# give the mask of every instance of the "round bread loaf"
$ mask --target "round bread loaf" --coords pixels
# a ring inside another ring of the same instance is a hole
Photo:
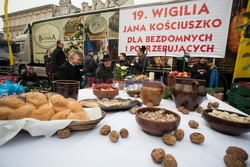
[[[25,105],[25,101],[24,98],[19,97],[15,95],[11,96],[8,96],[1,99],[0,100],[0,106],[4,106],[9,107],[13,109],[16,109],[24,105]]]
[[[87,115],[85,111],[81,112],[76,112],[78,113],[71,112],[69,115],[67,119],[77,120],[88,121],[90,120],[89,116]]]
[[[54,109],[56,113],[62,111],[64,111],[68,109],[67,104],[68,106],[68,101],[61,95],[58,94],[50,96],[49,101],[49,103],[53,106],[53,110]]]
[[[69,101],[68,107],[71,111],[72,112],[76,113],[79,112],[83,112],[83,108],[78,102],[72,101],[70,103]]]
[[[51,120],[58,120],[67,119],[70,113],[70,112],[69,108],[68,110],[58,112],[54,115],[52,116]]]
[[[39,119],[37,120],[47,121],[51,119],[51,118],[55,113],[52,107],[53,106],[48,105],[50,104],[46,104],[44,105],[43,105],[36,110],[32,111],[31,115],[30,113],[30,118]]]
[[[46,96],[44,94],[36,92],[28,92],[30,93],[26,93],[26,101],[27,103],[31,103],[32,104],[38,108],[43,105],[48,103]]]
[[[11,108],[3,106],[4,107],[0,107],[0,120],[7,120],[8,118],[8,116],[9,114],[14,112],[15,111]]]
[[[30,104],[25,104],[25,105],[19,108],[14,110],[13,112],[9,113],[8,118],[8,120],[14,120],[26,118],[30,118],[29,117],[32,111],[34,111],[36,109],[34,105]]]

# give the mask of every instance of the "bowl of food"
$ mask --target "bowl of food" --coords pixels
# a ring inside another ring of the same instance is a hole
[[[140,84],[133,84],[128,86],[127,85],[126,90],[127,94],[131,97],[135,97],[135,96],[139,97],[141,88],[143,86]]]
[[[207,109],[203,111],[202,116],[204,120],[208,123],[211,128],[219,132],[230,135],[237,136],[238,136],[244,133],[250,132],[250,117],[245,115],[230,111],[216,109]]]
[[[98,85],[94,87],[93,90],[93,94],[99,98],[101,99],[104,98],[112,99],[119,94],[119,89],[116,88],[111,85]]]
[[[136,120],[139,125],[142,129],[143,131],[151,135],[156,136],[162,136],[167,133],[169,133],[177,129],[180,123],[181,117],[176,113],[168,110],[164,108],[154,108],[144,107],[146,108],[141,108],[136,111]]]

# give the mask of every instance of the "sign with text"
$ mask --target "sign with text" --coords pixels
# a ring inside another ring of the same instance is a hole
[[[176,57],[183,56],[184,51],[189,52],[192,57],[210,57],[223,58],[225,54],[230,17],[232,4],[232,0],[198,0],[194,1],[191,1],[159,5],[135,8],[120,9],[119,36],[119,53],[124,52],[128,55],[135,55],[138,48],[145,44],[148,56],[164,56],[164,55]]]

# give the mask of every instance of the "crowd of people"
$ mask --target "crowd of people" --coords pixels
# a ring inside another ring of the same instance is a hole
[[[107,51],[103,51],[103,59],[99,62],[94,61],[94,51],[90,49],[87,54],[82,60],[79,54],[75,52],[71,52],[68,57],[67,57],[63,51],[64,44],[61,40],[57,40],[57,47],[51,52],[50,48],[45,52],[44,59],[45,67],[49,80],[76,80],[80,81],[82,89],[86,87],[89,78],[95,78],[96,83],[106,83],[115,77],[113,73],[115,67],[115,63],[113,62],[111,57]],[[137,55],[131,60],[133,61],[128,61],[125,53],[120,53],[119,58],[119,64],[122,66],[127,66],[129,70],[129,75],[139,75],[144,74],[148,64],[148,60],[145,53],[146,49],[143,45],[137,52]],[[186,71],[192,74],[192,78],[209,80],[208,78],[211,71],[204,58],[200,58],[199,62],[189,69],[187,65],[187,59],[183,58],[178,58],[176,64],[179,72],[182,71]],[[33,85],[42,86],[33,68],[29,68],[26,72],[19,77],[17,81],[18,82],[25,86],[29,85]],[[80,65],[82,62],[82,70],[80,70]]]

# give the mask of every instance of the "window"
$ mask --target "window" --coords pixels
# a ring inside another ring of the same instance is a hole
[[[19,43],[17,44],[15,44],[13,50],[14,53],[19,53],[21,51],[21,47]]]

